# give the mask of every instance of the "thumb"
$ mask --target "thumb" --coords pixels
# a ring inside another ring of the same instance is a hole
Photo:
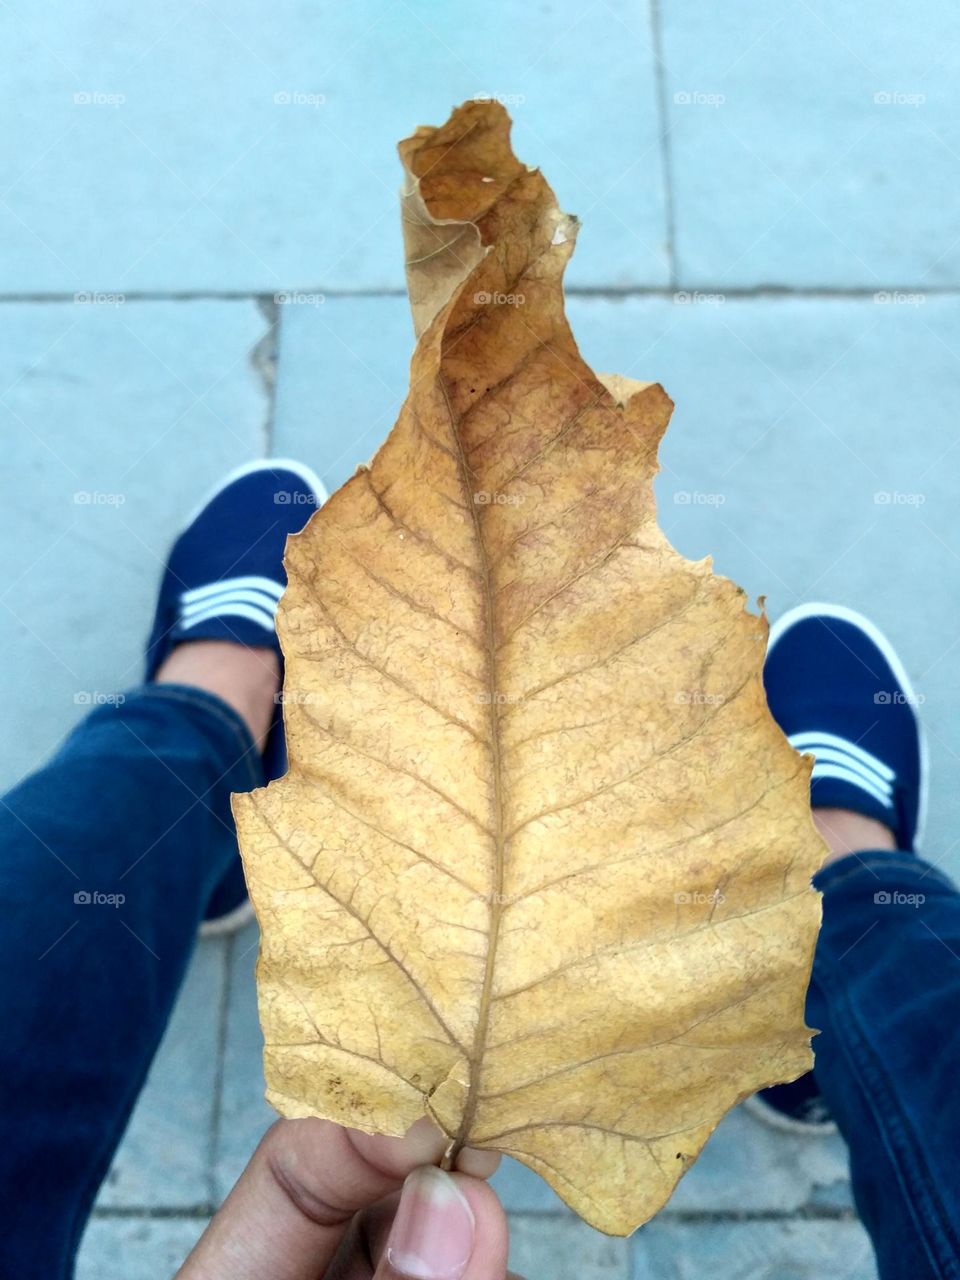
[[[495,1192],[484,1182],[462,1174],[449,1174],[432,1165],[415,1169],[405,1180],[397,1212],[373,1280],[505,1280],[508,1247],[506,1217]]]

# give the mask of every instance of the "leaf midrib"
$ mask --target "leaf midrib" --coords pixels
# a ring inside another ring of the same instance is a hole
[[[441,369],[437,380],[448,414],[451,432],[455,442],[462,491],[471,514],[479,561],[482,602],[484,617],[484,654],[488,683],[489,741],[493,779],[493,801],[494,883],[490,899],[490,925],[477,1024],[472,1049],[468,1055],[469,1081],[459,1129],[444,1162],[452,1165],[458,1151],[465,1145],[473,1124],[479,1095],[480,1068],[486,1043],[493,1002],[492,997],[496,956],[503,910],[503,893],[505,862],[504,785],[500,739],[499,709],[497,703],[497,648],[494,621],[494,593],[492,587],[491,568],[485,545],[478,506],[471,499],[471,469],[465,455],[460,429],[462,423],[454,411],[448,387]]]

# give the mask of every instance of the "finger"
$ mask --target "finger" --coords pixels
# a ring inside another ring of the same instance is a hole
[[[364,1219],[371,1255],[381,1257],[373,1280],[505,1280],[508,1244],[507,1224],[504,1211],[494,1191],[485,1183],[461,1174],[448,1175],[432,1165],[415,1170],[405,1181],[396,1214],[385,1238],[386,1216],[379,1208]]]
[[[355,1213],[394,1191],[415,1167],[440,1161],[447,1141],[432,1122],[424,1117],[401,1139],[367,1135],[316,1119],[280,1121],[266,1135],[233,1190],[178,1274],[179,1280],[259,1280],[266,1273],[274,1280],[320,1280]],[[489,1153],[473,1153],[473,1163],[490,1166]]]

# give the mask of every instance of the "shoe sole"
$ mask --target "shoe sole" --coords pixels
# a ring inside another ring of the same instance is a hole
[[[250,898],[245,898],[239,905],[223,915],[202,921],[199,927],[198,936],[202,938],[210,938],[223,937],[235,934],[244,928],[255,919],[255,914]]]
[[[806,1123],[794,1120],[772,1107],[757,1095],[753,1095],[743,1100],[740,1105],[742,1109],[767,1127],[776,1131],[806,1138],[820,1138],[838,1133],[838,1127],[834,1121],[819,1123]]]
[[[796,623],[813,617],[826,617],[849,623],[862,631],[881,652],[905,694],[917,728],[920,758],[920,775],[917,822],[913,840],[913,850],[919,851],[925,831],[928,805],[929,763],[929,749],[925,729],[916,710],[919,704],[915,689],[894,646],[875,624],[858,612],[843,606],[819,602],[814,602],[795,607],[779,618],[770,630],[767,649],[768,655],[782,636]]]

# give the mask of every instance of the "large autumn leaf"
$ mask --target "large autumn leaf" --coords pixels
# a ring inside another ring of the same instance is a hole
[[[824,852],[809,815],[808,762],[791,749],[769,715],[760,680],[767,624],[747,611],[740,588],[672,550],[657,525],[651,480],[672,404],[660,386],[598,379],[582,361],[564,316],[561,277],[574,245],[576,221],[560,213],[545,179],[512,156],[507,115],[497,105],[472,103],[400,145],[408,180],[404,203],[411,295],[420,335],[412,363],[410,392],[387,442],[288,545],[289,586],[281,606],[290,774],[235,802],[247,874],[263,935],[258,974],[269,1100],[286,1116],[313,1115],[397,1135],[426,1111],[457,1146],[494,1147],[537,1169],[581,1216],[607,1232],[627,1233],[659,1209],[726,1109],[759,1086],[797,1076],[811,1064],[803,1004],[820,909],[809,880]]]

